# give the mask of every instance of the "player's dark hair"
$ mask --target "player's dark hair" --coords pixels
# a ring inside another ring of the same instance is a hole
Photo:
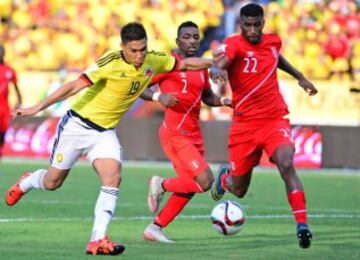
[[[253,3],[246,5],[241,8],[240,11],[240,17],[244,16],[245,17],[264,17],[264,9],[258,4]]]
[[[122,27],[121,32],[121,40],[123,44],[125,44],[131,41],[141,40],[147,37],[145,29],[142,24],[135,22],[131,22]]]
[[[182,29],[185,28],[189,27],[193,27],[197,29],[198,29],[198,25],[191,21],[187,21],[182,23],[178,26],[177,32],[177,36],[179,36]]]

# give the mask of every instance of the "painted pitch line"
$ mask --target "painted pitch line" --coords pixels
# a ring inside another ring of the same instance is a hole
[[[19,222],[62,222],[83,221],[92,221],[94,218],[0,218],[0,223]],[[311,214],[307,216],[310,218],[323,219],[329,218],[330,219],[360,219],[360,214]],[[245,217],[248,219],[292,219],[294,215],[281,214],[283,215],[251,215]],[[128,220],[133,221],[148,221],[153,219],[153,216],[136,216],[132,217],[116,217],[111,220],[120,221]],[[179,219],[186,219],[184,220],[192,219],[201,220],[206,219],[210,219],[210,215],[181,215],[176,218]]]
[[[72,205],[94,205],[94,202],[86,200],[69,201],[61,200],[38,200],[32,199],[24,202],[24,203],[29,204],[40,204],[57,205],[61,204]],[[308,212],[312,212],[314,214],[325,214],[334,213],[351,214],[355,214],[360,213],[360,208],[359,210],[353,209],[355,210],[349,210],[338,208],[333,208],[329,209],[323,208],[325,209],[311,210],[308,209]],[[270,210],[274,211],[287,210],[291,209],[287,206],[272,206],[260,205],[256,206],[246,205],[241,205],[246,209],[253,209]],[[207,208],[211,209],[212,206],[196,203],[192,203],[190,207],[195,208],[205,209]],[[134,207],[135,203],[125,203],[119,202],[117,207],[126,207],[124,208]]]
[[[360,169],[352,168],[344,168],[340,169],[332,168],[322,168],[320,169],[299,169],[298,172],[302,174],[318,174],[322,175],[326,174],[339,175],[343,175],[360,176]],[[124,167],[135,168],[145,168],[154,167],[173,170],[172,165],[169,161],[144,161],[124,160],[123,165]],[[6,157],[1,160],[5,163],[31,164],[48,164],[48,159],[19,157],[21,158],[11,157]],[[254,168],[264,173],[272,173],[277,172],[276,168],[259,167]],[[88,167],[91,169],[90,163],[86,160],[80,160],[76,163],[75,167]],[[209,163],[210,167],[216,171],[220,163]]]

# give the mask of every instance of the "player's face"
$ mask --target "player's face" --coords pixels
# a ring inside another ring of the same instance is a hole
[[[264,21],[263,17],[259,16],[255,17],[246,17],[242,16],[240,19],[240,26],[242,35],[252,44],[256,44],[260,42],[262,34],[262,30],[264,26],[265,21]]]
[[[176,38],[176,42],[180,50],[184,55],[186,57],[191,57],[196,55],[199,49],[200,45],[200,38],[199,31],[197,28],[193,27],[186,27],[182,28],[177,39]]]
[[[126,62],[132,64],[136,67],[140,67],[143,63],[144,62],[147,51],[147,40],[145,37],[144,39],[131,41],[126,43],[127,44],[122,44],[122,49],[124,57],[125,55]]]

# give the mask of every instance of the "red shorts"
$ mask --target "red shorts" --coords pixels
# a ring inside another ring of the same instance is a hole
[[[231,174],[237,176],[241,176],[252,170],[256,166],[258,165],[262,155],[262,151],[265,150],[270,159],[275,150],[279,147],[286,144],[290,145],[294,147],[293,141],[291,139],[291,127],[288,119],[268,119],[266,120],[258,120],[250,122],[233,122],[233,123],[230,129],[229,140],[229,156],[231,167]]]
[[[7,130],[9,128],[11,115],[9,110],[8,109],[4,109],[4,107],[0,107],[0,131],[1,133],[5,133]]]
[[[190,177],[194,178],[198,175],[203,172],[209,167],[204,157],[204,144],[202,139],[194,139],[179,135],[169,135],[167,130],[163,125],[159,130],[160,142],[164,152],[166,155],[172,162],[177,175]]]

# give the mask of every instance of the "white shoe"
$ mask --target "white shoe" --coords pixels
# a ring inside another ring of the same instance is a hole
[[[164,179],[164,178],[157,176],[152,176],[149,180],[149,191],[147,200],[149,209],[151,212],[155,213],[158,211],[159,205],[163,197],[165,192],[161,185],[161,184]]]
[[[154,227],[155,225],[151,223],[150,226],[149,224],[145,230],[143,235],[145,240],[152,241],[160,242],[165,243],[175,243],[175,241],[171,240],[162,232],[160,227]]]

